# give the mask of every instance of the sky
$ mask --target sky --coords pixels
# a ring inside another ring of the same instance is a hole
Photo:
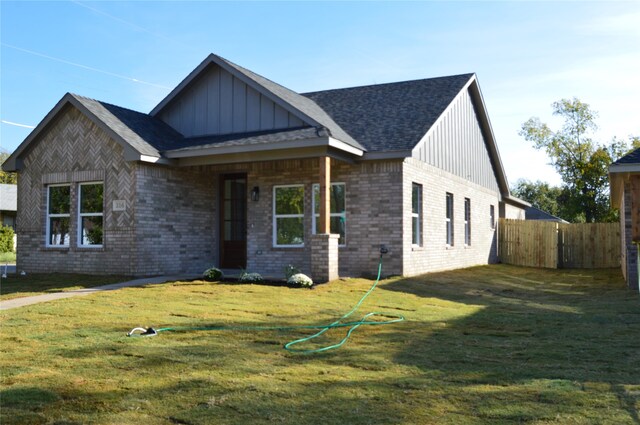
[[[509,183],[521,178],[561,183],[544,152],[537,151],[518,134],[522,124],[533,115],[558,130],[563,122],[552,114],[552,102],[576,96],[598,113],[599,130],[593,137],[600,142],[609,142],[614,136],[625,139],[640,132],[640,2],[514,2],[306,2],[110,1],[0,1],[0,150],[12,152],[68,91],[146,113],[150,111],[211,52],[217,54],[298,92],[305,92],[476,72]]]

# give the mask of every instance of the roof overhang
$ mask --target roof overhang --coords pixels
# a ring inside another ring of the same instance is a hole
[[[513,196],[509,194],[509,195],[504,196],[503,194],[502,199],[502,201],[507,204],[520,208],[524,209],[525,208],[533,206],[528,202]]]
[[[164,164],[169,164],[172,162],[160,156],[146,155],[139,152],[135,149],[115,131],[99,118],[77,99],[74,95],[67,93],[62,98],[9,157],[2,166],[3,171],[13,172],[21,170],[23,166],[22,156],[32,142],[45,132],[68,107],[73,107],[77,109],[92,122],[106,133],[117,143],[123,147],[124,151],[124,156],[127,161],[139,161]]]
[[[363,151],[332,137],[328,136],[296,140],[288,140],[266,143],[245,143],[236,145],[220,144],[211,144],[166,151],[162,154],[169,159],[178,161],[178,166],[186,166],[212,164],[222,164],[242,162],[281,160],[286,159],[298,159],[322,156],[327,156],[344,161],[351,162],[363,156]]]
[[[621,204],[624,191],[624,184],[630,180],[631,175],[640,174],[640,164],[616,164],[609,167],[610,193],[610,200],[612,207],[619,208]]]

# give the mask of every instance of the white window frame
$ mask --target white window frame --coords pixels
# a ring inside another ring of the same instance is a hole
[[[320,189],[320,185],[316,183],[312,185],[312,234],[316,234],[316,222],[320,215],[315,213],[316,206],[315,205],[315,192],[316,188]],[[347,195],[346,190],[346,184],[342,182],[336,182],[331,184],[331,186],[337,185],[335,186],[341,185],[345,187],[343,192],[345,197],[344,201],[345,209],[342,213],[330,213],[330,217],[342,217],[346,224]],[[345,225],[345,230],[344,243],[337,246],[341,247],[346,247],[347,234],[347,230]]]
[[[411,219],[412,227],[412,246],[418,247],[422,246],[422,213],[423,185],[413,182],[412,183],[412,194],[411,213],[412,221]],[[413,199],[414,187],[419,187],[418,196],[418,211],[416,212],[413,211]],[[413,240],[414,234],[414,228],[413,230],[414,219],[417,219],[417,241]]]
[[[53,184],[47,185],[46,219],[45,247],[56,248],[68,248],[70,245],[70,231],[68,234],[69,242],[65,244],[50,244],[51,237],[50,218],[62,218],[66,217],[69,218],[69,232],[71,229],[71,183],[66,183],[64,184]],[[69,187],[69,213],[61,214],[58,213],[54,214],[50,214],[50,187]]]
[[[470,198],[464,198],[464,202],[465,206],[464,211],[465,236],[465,241],[464,243],[466,247],[471,246],[471,241],[472,243],[471,236],[471,202]]]
[[[104,244],[104,207],[105,203],[104,194],[104,182],[100,181],[96,181],[92,182],[83,182],[78,184],[77,209],[77,242],[76,244],[78,248],[102,248]],[[103,204],[101,213],[82,213],[81,210],[82,190],[81,187],[87,185],[97,185],[99,184],[103,186]],[[83,217],[103,217],[103,244],[83,244],[82,225],[82,221]]]
[[[446,245],[449,247],[453,247],[455,242],[454,237],[454,216],[455,218],[454,209],[454,194],[447,192],[445,200],[445,212],[446,234]],[[449,212],[450,216],[446,214]],[[450,202],[450,209],[449,206],[449,200]]]
[[[272,196],[273,201],[272,210],[272,246],[279,248],[300,248],[304,247],[304,235],[305,231],[304,226],[304,184],[294,184],[290,185],[273,185]],[[276,214],[276,190],[283,188],[290,188],[295,187],[297,188],[303,187],[303,214]],[[302,218],[303,222],[303,244],[289,244],[283,245],[277,244],[277,218]]]
[[[492,205],[490,205],[490,215],[489,213],[490,219],[490,227],[491,229],[495,229],[496,228],[495,215],[495,207],[492,203]]]

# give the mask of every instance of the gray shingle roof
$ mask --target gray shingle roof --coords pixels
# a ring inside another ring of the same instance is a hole
[[[472,73],[453,76],[324,91],[306,93],[302,95],[313,100],[331,116],[337,124],[362,144],[369,152],[378,151],[404,151],[413,149],[468,81],[473,77]]]
[[[614,162],[612,165],[633,164],[640,164],[640,148],[638,148]]]
[[[93,114],[121,137],[135,149],[143,155],[160,156],[160,151],[171,149],[177,142],[183,139],[182,135],[162,121],[149,115],[74,94],[70,94]]]
[[[255,82],[279,98],[283,100],[304,114],[308,116],[329,130],[332,136],[342,141],[359,149],[363,150],[363,146],[339,125],[334,120],[322,107],[318,106],[314,100],[299,94],[258,74],[216,55],[209,56],[223,62]]]
[[[175,148],[165,152],[172,152],[202,149],[213,147],[244,146],[310,139],[318,136],[316,128],[310,127],[281,130],[274,130],[236,134],[187,138],[175,145]]]

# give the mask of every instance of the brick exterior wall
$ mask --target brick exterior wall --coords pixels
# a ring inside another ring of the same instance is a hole
[[[179,273],[201,273],[215,262],[214,252],[217,246],[217,234],[214,229],[218,208],[215,195],[217,186],[216,181],[209,171],[198,168],[185,169],[140,163],[136,167],[136,195],[133,200],[135,211],[135,237],[138,245],[136,275],[174,274]]]
[[[490,223],[490,206],[493,205],[497,216],[499,197],[498,193],[447,172],[409,157],[403,165],[403,203],[402,226],[403,232],[402,251],[404,255],[402,274],[408,276],[435,271],[466,267],[497,262],[497,247],[496,230]],[[422,241],[421,246],[412,245],[412,183],[422,184]],[[454,246],[446,246],[446,192],[454,195]],[[471,245],[465,246],[464,206],[465,198],[470,199],[471,211]]]
[[[621,250],[621,265],[623,273],[629,288],[638,290],[638,245],[631,243],[632,239],[631,190],[631,184],[627,181],[624,186],[624,194],[622,199],[622,203],[620,207],[621,241],[622,245]]]
[[[19,172],[17,230],[18,238],[17,269],[29,272],[66,272],[131,275],[136,273],[136,241],[134,237],[133,215],[134,211],[130,208],[123,212],[112,211],[110,199],[132,199],[134,193],[135,165],[124,161],[122,147],[108,137],[105,133],[73,107],[68,107],[40,138],[33,142],[24,158],[24,168]],[[76,239],[78,224],[77,216],[78,182],[99,181],[104,182],[105,207],[103,213],[104,237],[103,248],[78,248]],[[47,184],[71,183],[70,244],[69,248],[49,248],[45,246]]]
[[[24,169],[20,172],[18,220],[18,269],[30,272],[70,272],[148,275],[201,272],[219,262],[219,181],[223,174],[247,173],[247,270],[269,276],[283,276],[285,266],[291,264],[312,276],[312,185],[319,182],[319,161],[315,159],[290,160],[180,168],[124,161],[123,148],[74,108],[69,107],[31,147],[24,157]],[[346,246],[338,248],[340,276],[375,276],[381,244],[390,249],[384,260],[384,275],[410,275],[492,262],[496,260],[495,233],[489,223],[489,204],[498,211],[498,194],[490,190],[415,159],[372,161],[353,164],[332,160],[331,182],[346,183]],[[304,184],[304,248],[278,248],[273,246],[273,189],[275,185]],[[77,184],[84,181],[104,181],[104,247],[94,249],[77,247]],[[46,186],[55,183],[71,183],[71,235],[69,248],[49,248],[45,246],[46,206]],[[411,185],[413,181],[423,186],[422,247],[413,247],[411,241]],[[445,245],[445,192],[454,193],[455,213],[455,243],[452,248]],[[464,197],[471,199],[472,244],[464,247]],[[125,211],[113,211],[113,200],[125,200]],[[256,202],[249,199],[251,188],[260,187],[260,199]]]

